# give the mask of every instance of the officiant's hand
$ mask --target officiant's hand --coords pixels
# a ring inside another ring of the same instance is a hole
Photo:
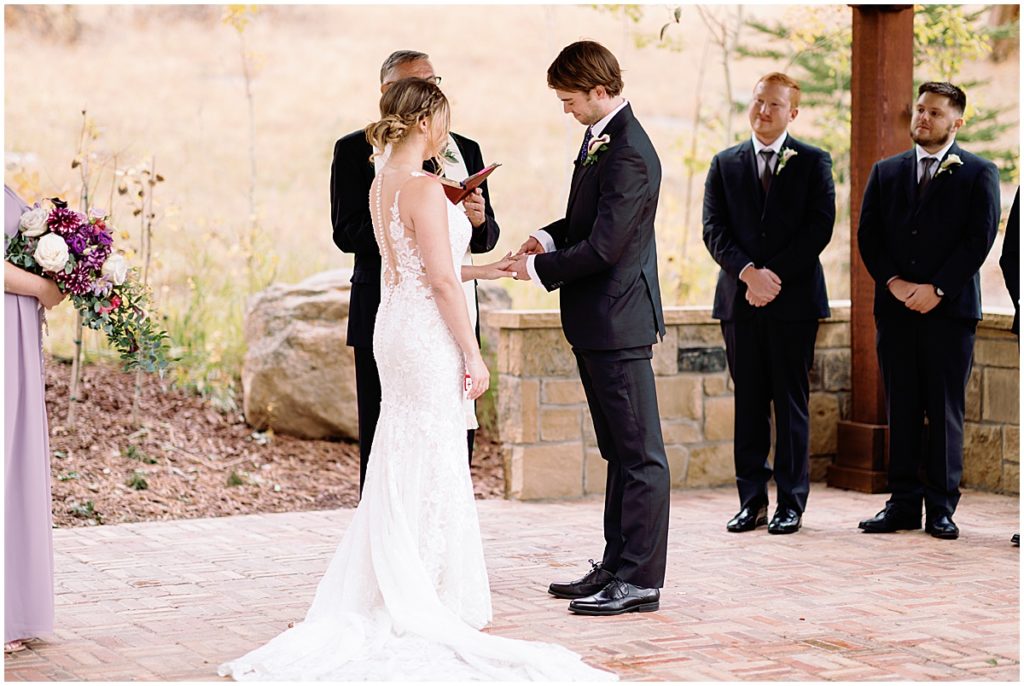
[[[485,210],[485,203],[481,188],[476,188],[463,202],[463,206],[470,221],[473,227],[477,227],[484,223],[486,219]]]
[[[524,255],[537,254],[543,254],[545,251],[543,247],[536,237],[530,236],[521,246],[515,257],[519,257]]]

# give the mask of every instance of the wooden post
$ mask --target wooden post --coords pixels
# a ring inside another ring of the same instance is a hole
[[[851,320],[852,396],[850,420],[839,422],[837,459],[828,472],[828,486],[875,493],[887,490],[888,442],[884,393],[877,360],[873,311],[874,283],[860,258],[857,237],[861,203],[873,163],[911,147],[909,130],[913,97],[913,5],[854,5],[853,10],[852,63],[851,201]]]

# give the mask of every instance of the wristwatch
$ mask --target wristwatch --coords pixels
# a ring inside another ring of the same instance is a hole
[[[937,287],[939,286],[934,286],[934,291],[937,296],[941,298],[944,297],[944,293],[941,288]]]

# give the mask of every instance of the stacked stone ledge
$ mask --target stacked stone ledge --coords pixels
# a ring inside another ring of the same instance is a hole
[[[580,497],[604,492],[606,468],[598,449],[589,412],[572,351],[561,332],[558,311],[511,310],[491,312],[487,322],[498,329],[498,424],[505,455],[506,497],[526,500]],[[721,329],[707,307],[673,307],[665,310],[667,335],[654,349],[653,360],[664,439],[674,489],[733,485],[733,386],[728,373]],[[976,366],[969,393],[965,485],[1018,493],[1019,455],[1016,342],[1001,315],[987,316],[979,330]],[[848,300],[832,303],[832,317],[820,323],[810,381],[811,479],[823,482],[837,451],[838,420],[848,418],[851,386],[850,311]]]

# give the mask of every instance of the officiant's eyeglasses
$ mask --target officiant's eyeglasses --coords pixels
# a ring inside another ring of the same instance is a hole
[[[424,79],[426,81],[439,86],[442,80],[442,76],[436,76],[437,75]]]

